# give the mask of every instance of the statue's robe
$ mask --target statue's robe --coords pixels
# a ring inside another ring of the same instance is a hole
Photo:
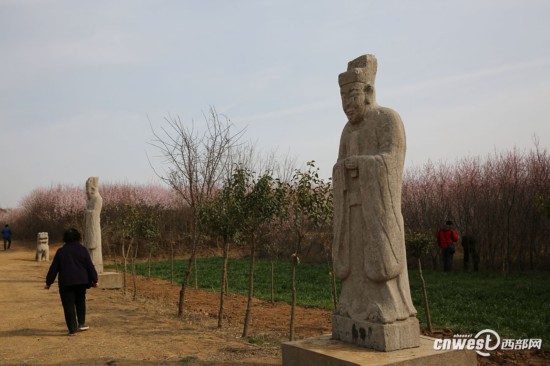
[[[403,219],[401,211],[401,187],[406,146],[404,127],[398,114],[393,110],[376,106],[366,112],[364,119],[357,124],[347,123],[342,133],[338,160],[333,169],[334,217],[334,231],[333,254],[336,275],[343,281],[339,304],[335,313],[358,320],[365,320],[380,323],[390,323],[417,315],[411,300],[406,262]],[[344,160],[354,156],[358,164],[356,169],[346,169]]]
[[[88,250],[95,268],[98,273],[103,273],[102,249],[101,232],[100,215],[102,207],[102,197],[98,194],[96,194],[91,196],[88,200],[85,215],[85,226],[84,245]]]

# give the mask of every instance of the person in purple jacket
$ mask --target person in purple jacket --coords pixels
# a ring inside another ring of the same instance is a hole
[[[64,245],[57,251],[47,274],[45,289],[49,289],[59,273],[58,283],[61,302],[63,307],[66,324],[68,328],[70,336],[76,335],[77,331],[83,331],[89,329],[85,322],[86,312],[86,290],[91,287],[97,287],[98,281],[98,276],[88,251],[81,243],[81,235],[79,231],[73,228],[66,231],[63,236]]]

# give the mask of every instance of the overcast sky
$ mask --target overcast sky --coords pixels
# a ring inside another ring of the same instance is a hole
[[[337,154],[340,133],[346,121],[341,105],[337,78],[350,60],[369,52],[378,58],[377,102],[400,113],[407,133],[407,167],[420,166],[430,160],[452,162],[464,156],[481,156],[518,147],[527,150],[533,147],[533,135],[537,134],[542,148],[550,147],[550,0],[484,1],[352,1],[294,0],[144,1],[140,0],[48,1],[0,0],[0,207],[16,207],[22,198],[36,188],[62,184],[83,185],[88,176],[100,176],[100,182],[149,184],[158,182],[146,158],[156,153],[148,143],[153,139],[149,123],[156,129],[162,128],[164,116],[172,115],[200,126],[210,105],[229,118],[239,128],[247,127],[245,137],[264,149],[295,155],[299,162],[316,160],[323,176],[329,176]]]

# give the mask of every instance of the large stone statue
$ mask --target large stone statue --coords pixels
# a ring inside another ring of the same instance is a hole
[[[86,187],[87,203],[85,215],[85,230],[83,239],[84,241],[84,246],[88,249],[97,273],[103,273],[102,247],[101,236],[100,215],[102,207],[102,198],[99,193],[98,187],[99,183],[99,177],[89,177],[86,182]]]
[[[372,55],[365,55],[349,62],[347,71],[339,75],[342,103],[348,121],[343,130],[340,143],[338,159],[333,169],[334,209],[334,231],[333,256],[336,274],[343,282],[339,302],[333,317],[333,338],[384,351],[415,347],[419,345],[419,326],[410,293],[405,250],[403,217],[401,211],[401,187],[406,145],[404,128],[399,115],[391,109],[379,106],[376,102],[374,84],[378,60]]]
[[[37,237],[36,260],[37,261],[49,261],[49,237],[48,232],[38,232]]]

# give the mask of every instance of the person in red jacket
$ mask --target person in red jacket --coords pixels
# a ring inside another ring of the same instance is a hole
[[[455,251],[455,243],[459,240],[456,232],[454,229],[454,225],[452,221],[447,221],[445,225],[437,231],[436,236],[438,244],[442,250],[443,264],[443,269],[446,273],[452,270],[453,255]]]

